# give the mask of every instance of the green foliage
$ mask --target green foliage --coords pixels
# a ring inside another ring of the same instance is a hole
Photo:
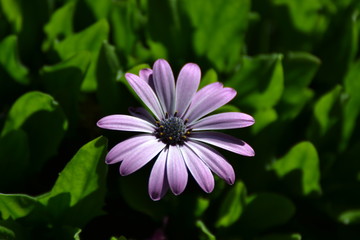
[[[108,240],[143,239],[235,239],[250,240],[357,239],[359,235],[360,211],[360,132],[359,121],[360,109],[359,0],[226,0],[65,0],[0,0],[0,239],[22,240],[41,239],[104,239]],[[129,107],[142,105],[141,101],[125,79],[125,72],[138,74],[141,69],[150,67],[157,58],[167,58],[176,76],[187,61],[197,63],[203,72],[200,88],[218,81],[236,90],[238,94],[232,101],[214,112],[246,112],[255,118],[255,125],[247,129],[224,131],[249,143],[255,150],[256,156],[250,159],[220,150],[235,170],[237,180],[231,187],[217,177],[214,191],[209,194],[203,193],[190,177],[187,190],[180,196],[173,196],[169,193],[160,201],[151,201],[146,188],[153,161],[136,173],[126,177],[119,176],[118,165],[105,166],[104,157],[111,147],[133,134],[123,132],[101,131],[95,124],[101,117],[111,114],[126,114]]]

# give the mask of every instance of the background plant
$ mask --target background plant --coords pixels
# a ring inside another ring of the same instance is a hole
[[[359,124],[360,102],[359,18],[360,4],[358,0],[209,0],[31,0],[0,0],[0,193],[0,239],[144,239],[164,235],[171,239],[254,239],[258,240],[333,239],[357,239],[360,234],[360,163],[358,159],[360,152]],[[116,166],[106,167],[104,157],[109,148],[131,134],[99,130],[95,122],[106,114],[127,113],[127,107],[141,104],[127,87],[124,77],[125,72],[136,73],[159,58],[166,58],[176,71],[187,62],[197,62],[203,71],[202,86],[218,80],[238,91],[237,97],[220,111],[242,111],[255,116],[256,123],[252,128],[233,131],[233,135],[246,140],[256,151],[255,158],[246,158],[222,151],[235,169],[238,181],[231,187],[218,180],[213,194],[204,194],[192,179],[183,195],[176,197],[169,194],[159,202],[152,202],[147,193],[147,182],[151,164],[132,176],[120,177]]]

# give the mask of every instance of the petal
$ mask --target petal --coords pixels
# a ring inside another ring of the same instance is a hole
[[[253,125],[255,121],[253,117],[249,115],[244,113],[234,112],[225,112],[227,113],[222,113],[209,116],[202,119],[188,126],[196,130],[207,130],[226,129],[230,129],[247,127]]]
[[[186,144],[202,159],[211,170],[221,178],[225,180],[228,184],[233,184],[235,180],[235,173],[233,168],[227,161],[219,152],[203,143],[199,142],[191,141],[186,142]]]
[[[150,175],[148,188],[151,199],[155,201],[159,200],[164,196],[168,189],[168,186],[166,174],[166,161],[168,153],[167,149],[163,149],[165,150],[161,151],[157,159],[154,164]]]
[[[129,107],[129,109],[128,110],[131,115],[135,117],[140,118],[153,124],[155,124],[155,120],[153,116],[144,108],[140,107]]]
[[[148,68],[144,68],[146,69],[141,69],[139,72],[139,77],[145,81],[148,82],[149,80],[150,75],[153,73],[152,69]]]
[[[114,130],[125,131],[143,132],[150,133],[154,132],[155,126],[149,122],[139,118],[127,115],[110,115],[101,119],[97,122],[97,126],[101,128]]]
[[[148,84],[139,77],[135,75],[130,73],[126,73],[125,76],[127,80],[131,86],[140,98],[158,119],[162,119],[164,116],[164,114],[161,108],[159,101],[157,97],[152,89],[149,84]]]
[[[181,194],[184,190],[187,184],[188,176],[188,174],[184,160],[180,151],[177,146],[175,146],[169,145],[169,149],[167,159],[166,167],[168,180],[171,191],[176,195],[177,195]]]
[[[156,92],[164,111],[171,115],[174,113],[175,91],[175,82],[172,70],[169,64],[166,60],[162,59],[159,59],[154,63],[153,68],[153,79]]]
[[[142,167],[155,157],[165,146],[165,144],[159,141],[154,137],[150,140],[144,143],[133,148],[129,154],[125,157],[120,166],[120,173],[123,177],[124,176],[128,175],[136,171]]]
[[[105,161],[108,164],[113,164],[119,162],[120,162],[126,158],[133,150],[134,149],[149,141],[154,141],[152,140],[156,139],[153,135],[147,134],[140,134],[142,135],[137,135],[128,139],[125,140],[119,143],[110,150],[107,155]]]
[[[201,71],[198,65],[191,63],[187,63],[181,70],[178,77],[176,84],[176,92],[175,111],[177,111],[180,117],[183,114],[189,105],[197,90],[200,82],[201,76]]]
[[[208,166],[206,166],[204,162],[192,151],[192,149],[185,145],[181,147],[180,148],[187,167],[196,181],[203,190],[208,193],[212,192],[214,188],[214,179],[212,174]]]
[[[223,88],[219,89],[215,89],[211,91],[206,94],[202,94],[198,97],[193,99],[191,104],[187,113],[187,118],[190,124],[196,120],[213,111],[224,105],[234,98],[236,94],[235,90],[231,88]],[[198,100],[197,102],[197,98],[199,98]]]
[[[255,154],[254,150],[245,142],[241,140],[226,134],[217,132],[193,132],[190,136],[192,140],[195,140],[207,143],[224,149],[244,156],[254,156]]]
[[[153,72],[152,69],[147,68],[145,69],[140,70],[139,75],[140,78],[144,80],[144,81],[148,83],[148,84],[152,89],[155,93],[155,89],[153,79],[153,75],[152,77]]]

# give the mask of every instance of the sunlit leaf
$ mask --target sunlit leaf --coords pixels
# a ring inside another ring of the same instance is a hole
[[[42,203],[47,206],[50,212],[57,218],[63,219],[68,225],[77,226],[81,226],[94,217],[102,213],[101,209],[104,203],[105,191],[105,181],[107,168],[104,159],[107,148],[107,139],[103,137],[99,137],[83,146],[75,155],[60,174],[50,193],[39,198]]]
[[[216,223],[216,227],[228,227],[233,224],[238,220],[242,213],[245,206],[246,194],[246,190],[245,186],[243,182],[236,182],[236,183],[230,190],[227,194],[222,202],[221,207],[220,205],[219,217]]]
[[[17,194],[0,194],[0,208],[1,218],[5,220],[9,218],[16,219],[26,216],[36,207],[38,203],[37,199],[34,198],[27,195]]]
[[[90,51],[92,59],[90,66],[85,78],[82,84],[81,89],[85,91],[93,91],[97,88],[96,75],[96,61],[103,41],[107,40],[109,31],[109,26],[106,20],[102,19],[97,22],[84,30],[68,37],[66,39],[55,45],[55,49],[63,60],[65,60],[71,57],[77,53],[81,51]]]
[[[300,178],[301,190],[301,194],[307,195],[313,192],[321,193],[320,180],[320,176],[319,161],[318,154],[316,149],[311,142],[301,142],[294,146],[281,158],[277,160],[273,163],[271,167],[276,173],[279,178],[284,178],[291,174],[295,175],[297,171],[299,174],[293,177]],[[291,185],[294,191],[297,183],[298,185],[299,183],[294,181],[297,179],[290,179],[295,180],[289,184]],[[287,179],[288,183],[291,180]]]
[[[216,238],[209,230],[206,226],[203,221],[199,220],[197,221],[196,222],[196,226],[201,230],[202,236],[201,238],[200,236],[200,239],[209,240],[216,240]]]
[[[360,222],[360,209],[352,209],[354,210],[349,210],[341,213],[338,217],[338,220],[343,223],[347,225],[350,224],[359,224]]]
[[[27,133],[30,152],[30,158],[31,164],[29,167],[28,171],[37,171],[47,159],[55,154],[64,135],[67,128],[67,121],[63,112],[58,103],[49,95],[44,93],[33,91],[35,92],[29,92],[20,97],[12,106],[7,116],[1,136],[4,136],[10,132],[16,130],[21,129]]]

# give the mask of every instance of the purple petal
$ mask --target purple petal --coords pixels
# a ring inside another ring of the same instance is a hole
[[[126,73],[125,77],[131,86],[140,98],[158,119],[162,119],[164,116],[164,114],[161,107],[158,99],[151,87],[144,81],[139,77],[135,75],[130,73]]]
[[[142,167],[155,157],[165,146],[165,144],[159,141],[154,137],[150,140],[140,145],[134,147],[130,153],[125,157],[120,166],[120,173],[123,177],[124,176],[128,175],[136,171]]]
[[[185,145],[180,148],[187,167],[196,181],[203,190],[208,193],[212,192],[214,188],[214,179],[212,174],[208,166],[206,166],[204,162],[192,151],[193,150]]]
[[[186,142],[186,144],[202,159],[213,172],[223,179],[229,184],[233,184],[235,180],[235,173],[233,168],[227,161],[219,152],[203,143],[199,142],[191,141]]]
[[[178,77],[176,84],[176,98],[175,105],[176,103],[175,109],[179,114],[180,117],[185,111],[189,105],[197,90],[200,82],[201,76],[201,71],[198,65],[191,63],[187,63],[181,70]]]
[[[110,115],[101,119],[97,122],[97,126],[101,128],[114,130],[125,131],[143,132],[150,133],[154,132],[154,130],[155,126],[149,122],[139,118],[127,115]]]
[[[181,194],[184,190],[187,184],[188,176],[188,174],[184,160],[180,151],[177,146],[175,146],[169,145],[169,150],[168,152],[166,168],[167,172],[167,176],[170,188],[175,195],[177,195]]]
[[[128,109],[130,114],[135,117],[140,118],[153,124],[155,124],[155,120],[153,116],[144,108],[140,107],[129,107],[129,109]]]
[[[224,105],[234,98],[236,94],[235,90],[231,88],[224,88],[220,89],[214,89],[214,91],[210,92],[206,95],[202,93],[202,99],[201,97],[197,103],[195,97],[192,101],[192,103],[189,108],[186,119],[187,118],[189,122],[189,124],[209,113]]]
[[[146,69],[141,69],[139,72],[139,77],[145,81],[148,82],[149,80],[150,75],[153,73],[152,69],[148,68],[144,68]]]
[[[148,188],[151,199],[155,201],[160,200],[165,194],[168,189],[168,186],[166,174],[166,161],[168,153],[169,152],[165,149],[161,151],[157,159],[154,164],[150,175]]]
[[[147,134],[140,134],[142,135],[137,135],[128,139],[125,140],[119,143],[110,150],[107,155],[105,161],[108,164],[113,164],[119,162],[120,162],[126,158],[133,150],[135,148],[147,142],[152,141],[156,139],[153,135]]]
[[[145,69],[140,70],[139,75],[140,78],[144,80],[144,81],[148,83],[148,84],[152,89],[155,93],[155,88],[153,80],[153,75],[152,77],[153,72],[152,69],[147,68]]]
[[[190,136],[192,140],[195,140],[207,143],[224,149],[244,156],[254,156],[255,154],[254,150],[245,142],[239,139],[238,139],[226,134],[217,132],[193,132]]]
[[[154,63],[153,68],[153,79],[157,95],[163,108],[163,110],[171,115],[174,113],[175,91],[175,82],[172,70],[170,66],[167,61],[163,59],[159,59]]]
[[[225,112],[227,113],[222,113],[209,116],[202,119],[196,122],[189,126],[195,130],[205,130],[226,129],[230,129],[247,127],[253,125],[255,121],[253,117],[249,115],[244,113],[234,112]]]

